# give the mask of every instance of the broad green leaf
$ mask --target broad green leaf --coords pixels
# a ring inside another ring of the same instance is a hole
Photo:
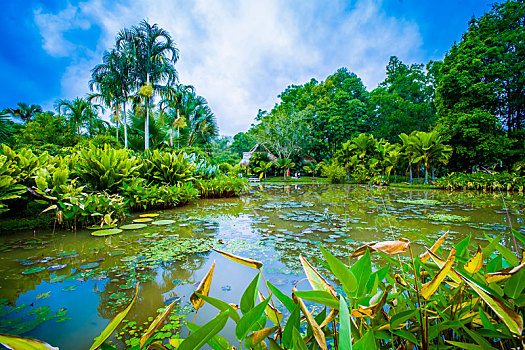
[[[197,293],[203,295],[208,295],[213,277],[214,269],[215,265],[215,261],[214,261],[208,272],[200,283],[196,291],[190,296],[190,300],[196,311],[205,304],[204,300],[197,296]]]
[[[518,258],[515,253],[514,253],[506,247],[498,243],[496,246],[496,248],[507,262],[512,266],[516,266],[520,264],[520,262]]]
[[[466,258],[468,257],[468,248],[470,244],[471,237],[470,233],[468,236],[461,241],[456,245],[456,249],[457,253],[455,254],[459,257]]]
[[[272,304],[272,300],[270,300],[270,302],[266,308],[265,311],[266,316],[276,325],[280,324],[283,318],[283,316],[282,312],[281,312],[271,305]],[[258,293],[260,301],[264,301],[264,297],[260,291]]]
[[[417,309],[415,309],[404,311],[392,316],[390,320],[390,330],[394,330],[399,326],[416,315],[419,311]]]
[[[339,309],[339,302],[329,293],[323,290],[314,290],[312,291],[295,291],[294,293],[297,297],[313,302],[328,306],[335,309]]]
[[[10,349],[33,350],[58,350],[58,348],[50,345],[44,342],[34,339],[17,336],[16,335],[0,334],[0,344],[5,346]]]
[[[490,258],[488,262],[486,265],[486,272],[489,273],[494,273],[502,269],[503,265],[503,259],[501,255],[497,255],[495,258],[491,259]]]
[[[241,298],[240,304],[240,308],[243,314],[245,314],[251,310],[254,306],[256,302],[259,289],[260,281],[261,277],[261,273],[259,272],[250,283],[247,288],[244,292]]]
[[[240,319],[240,317],[237,311],[229,304],[219,299],[212,297],[203,295],[199,293],[196,293],[198,297],[202,298],[203,300],[207,302],[211,305],[222,311],[230,310],[229,316],[230,316],[237,324]]]
[[[393,332],[395,335],[407,340],[412,343],[417,345],[418,343],[418,341],[415,335],[411,332],[404,330],[394,330]]]
[[[511,332],[517,335],[521,335],[523,328],[523,320],[521,316],[505,304],[504,301],[495,296],[492,295],[482,287],[475,282],[466,277],[460,273],[459,273],[462,279],[481,297],[498,316],[507,326]]]
[[[159,327],[162,326],[162,323],[167,317],[172,310],[175,305],[178,301],[179,300],[175,300],[163,311],[165,312],[160,313],[148,328],[145,334],[141,337],[140,342],[140,348],[142,348],[148,340]]]
[[[306,307],[303,301],[299,297],[298,302],[299,300],[299,305],[303,314],[305,315],[308,326],[310,327],[313,333],[313,335],[317,342],[321,350],[327,350],[327,345],[325,335],[324,333]]]
[[[295,350],[308,350],[307,346],[298,329],[294,328],[293,329],[293,347],[291,347]]]
[[[347,304],[345,299],[341,294],[340,299],[340,303],[339,307],[340,313],[339,323],[340,321],[339,332],[339,349],[344,350],[352,350],[351,324],[350,316]]]
[[[369,330],[363,337],[354,343],[353,350],[372,350],[377,349],[374,335],[372,330]]]
[[[521,268],[518,272],[514,274],[505,282],[504,289],[505,294],[510,298],[515,299],[520,296],[523,291],[525,287],[525,268]]]
[[[192,333],[179,345],[178,350],[193,350],[198,349],[205,344],[224,328],[229,317],[229,310],[221,313],[217,316],[208,322]]]
[[[126,308],[115,316],[110,322],[107,327],[103,330],[99,336],[95,338],[94,344],[90,348],[90,350],[98,349],[111,335],[126,316],[129,312],[135,301],[137,297],[139,289],[139,283],[136,283],[136,289],[135,294],[130,303]]]
[[[368,281],[372,272],[372,267],[371,263],[370,252],[368,251],[349,268],[353,274],[358,282],[358,289],[352,294],[358,297],[363,297],[365,292]]]
[[[226,252],[221,251],[217,249],[213,248],[213,250],[214,250],[222,255],[227,258],[233,261],[252,268],[256,269],[260,269],[263,265],[263,263],[250,258],[246,258],[237,256]]]
[[[460,349],[473,350],[483,350],[483,348],[481,346],[473,344],[461,342],[445,340],[448,343]]]
[[[254,307],[249,311],[245,314],[243,316],[240,320],[236,326],[235,331],[236,336],[238,340],[243,340],[250,331],[252,327],[263,314],[265,309],[268,304],[270,300],[271,296],[265,300]]]
[[[270,338],[269,339],[269,350],[284,350],[274,339]]]
[[[495,328],[491,321],[489,317],[482,308],[479,308],[479,315],[482,322],[483,328],[487,329],[488,330],[495,330]]]
[[[468,327],[462,326],[463,330],[479,345],[484,349],[489,350],[495,349],[495,348],[491,346],[489,342],[480,335],[474,331],[467,328]]]
[[[296,304],[294,303],[292,299],[285,294],[276,287],[269,282],[267,282],[269,288],[273,295],[277,297],[282,304],[287,308],[289,312],[292,312],[295,308]]]
[[[256,345],[272,334],[279,328],[278,326],[274,326],[274,327],[267,328],[254,332],[246,337],[245,341],[244,345],[248,348],[252,348]]]
[[[216,349],[227,350],[229,346],[229,343],[226,338],[223,337],[218,334],[215,334],[214,336],[209,339],[207,343],[214,349]],[[187,327],[191,332],[195,332],[201,328],[201,327],[191,322],[187,322],[185,323]]]
[[[357,288],[357,281],[355,277],[348,267],[324,248],[320,245],[320,249],[332,272],[335,276],[340,282],[345,290],[349,292],[354,292]]]
[[[292,310],[290,315],[287,321],[283,331],[282,342],[285,348],[289,349],[293,347],[293,339],[294,329],[299,330],[300,324],[300,308],[297,304],[293,310]]]
[[[496,248],[497,243],[498,244],[502,237],[501,235],[497,235],[493,238],[492,238],[485,234],[485,237],[489,243],[483,249],[482,247],[482,251],[483,255],[487,257],[491,255]],[[490,272],[492,271],[487,271]]]
[[[335,290],[317,270],[301,255],[298,255],[309,282],[313,290],[323,290],[330,293],[334,298],[337,298],[337,294]]]
[[[449,273],[451,269],[455,259],[456,250],[453,247],[446,262],[440,270],[434,277],[430,282],[423,284],[422,288],[420,292],[422,297],[427,300],[438,290],[439,286]]]

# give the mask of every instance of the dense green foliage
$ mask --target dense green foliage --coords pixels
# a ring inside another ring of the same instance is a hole
[[[210,165],[205,158],[183,152],[148,151],[140,157],[125,149],[114,149],[106,144],[101,148],[90,144],[86,147],[78,146],[73,149],[61,151],[67,155],[57,155],[53,156],[46,152],[37,155],[28,149],[22,149],[17,152],[4,145],[0,153],[0,213],[10,211],[9,215],[28,215],[25,211],[30,203],[33,211],[37,206],[42,213],[53,212],[57,223],[70,228],[95,224],[112,224],[115,220],[119,220],[132,210],[145,210],[169,208],[184,204],[199,197],[223,197],[234,196],[244,189],[245,181],[236,177],[217,177],[216,167]]]

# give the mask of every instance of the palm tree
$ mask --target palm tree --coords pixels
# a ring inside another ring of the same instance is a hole
[[[255,172],[259,172],[260,173],[259,178],[262,178],[263,174],[265,179],[266,179],[266,174],[273,165],[273,162],[270,161],[268,162],[261,161],[258,167],[255,167],[254,170]]]
[[[86,99],[78,97],[71,101],[64,99],[60,99],[55,102],[55,108],[60,115],[63,111],[68,120],[69,124],[72,130],[80,136],[82,127],[87,128],[88,134],[92,135],[93,131],[100,128],[101,122],[98,116],[98,112],[101,107],[100,105],[93,105]]]
[[[414,160],[414,162],[423,162],[425,169],[425,179],[424,183],[428,185],[428,168],[436,162],[447,164],[453,150],[451,146],[443,144],[441,137],[436,131],[424,132],[414,131],[414,147],[418,155]]]
[[[43,111],[41,105],[29,105],[25,103],[19,102],[17,104],[18,108],[6,108],[2,113],[3,115],[7,115],[13,118],[20,118],[25,123],[31,120],[34,115],[38,113],[42,113]]]
[[[401,150],[404,155],[408,161],[410,174],[409,182],[412,183],[413,179],[412,174],[412,165],[415,161],[414,160],[420,156],[417,149],[417,141],[415,135],[416,131],[413,131],[409,136],[405,133],[401,133],[399,136],[403,144]]]
[[[167,31],[157,26],[157,24],[151,25],[144,19],[138,26],[134,26],[130,29],[125,29],[120,32],[117,37],[117,46],[118,50],[131,53],[133,60],[133,86],[138,90],[142,90],[146,106],[146,112],[144,137],[145,149],[149,149],[149,105],[150,101],[154,95],[166,90],[178,80],[177,72],[174,67],[174,65],[178,59],[179,53],[171,36]]]
[[[126,104],[131,91],[133,82],[132,77],[132,65],[131,56],[124,49],[118,50],[114,50],[105,53],[103,57],[103,63],[96,66],[92,71],[92,78],[89,83],[90,89],[96,88],[99,92],[90,96],[90,99],[99,99],[105,105],[113,110],[113,118],[117,125],[117,140],[118,138],[118,131],[121,120],[119,113],[122,105],[123,114],[124,136],[124,147],[128,148],[127,119]]]

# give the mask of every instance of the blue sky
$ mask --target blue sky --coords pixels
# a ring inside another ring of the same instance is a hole
[[[3,37],[0,52],[0,81],[3,88],[0,97],[0,108],[13,107],[19,102],[42,105],[46,110],[52,110],[54,101],[59,98],[70,99],[87,94],[91,68],[101,62],[103,52],[113,47],[116,34],[120,29],[138,24],[143,18],[160,25],[171,33],[180,51],[180,60],[176,65],[181,83],[194,85],[198,93],[207,99],[217,118],[221,134],[231,135],[248,129],[259,108],[270,109],[277,101],[277,95],[291,84],[301,84],[313,78],[322,80],[343,66],[356,73],[371,91],[383,79],[389,57],[395,55],[408,64],[440,60],[455,41],[459,41],[472,16],[478,17],[489,11],[494,0],[354,0],[350,1],[302,0],[281,1],[229,0],[140,0],[134,1],[104,0],[72,1],[62,0],[3,0],[0,4],[0,20]]]

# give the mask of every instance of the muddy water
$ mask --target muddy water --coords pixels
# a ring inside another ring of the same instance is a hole
[[[135,284],[140,283],[139,297],[127,318],[128,330],[122,334],[122,339],[113,339],[114,344],[123,349],[125,340],[132,343],[136,328],[156,315],[158,309],[180,298],[178,312],[192,319],[194,315],[188,305],[189,297],[215,260],[216,267],[210,295],[232,303],[238,303],[244,289],[257,271],[233,262],[210,250],[209,246],[262,261],[265,278],[288,294],[294,285],[308,290],[297,258],[300,253],[312,261],[320,254],[318,248],[321,244],[343,259],[353,250],[366,242],[405,237],[412,241],[419,252],[445,232],[450,232],[446,247],[450,247],[470,234],[473,244],[485,245],[485,235],[492,237],[509,231],[509,224],[521,234],[525,234],[525,200],[524,196],[442,192],[436,191],[367,188],[347,185],[256,185],[238,199],[201,200],[184,207],[160,212],[144,228],[124,231],[114,236],[93,237],[90,230],[60,231],[41,230],[14,234],[3,231],[0,240],[0,333],[18,334],[43,340],[62,349],[87,349],[107,324],[132,298]],[[197,313],[196,324],[203,324],[218,313],[213,307],[206,305]],[[222,334],[234,344],[233,324],[228,324]],[[132,215],[120,225],[132,223],[139,215]],[[175,334],[177,329],[167,329],[163,335]]]

